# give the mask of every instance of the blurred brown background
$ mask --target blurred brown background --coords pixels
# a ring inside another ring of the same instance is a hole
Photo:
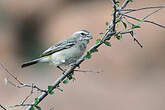
[[[133,42],[132,38],[128,35],[123,37],[123,40],[119,41],[115,39],[111,40],[112,48],[101,46],[99,49],[100,52],[93,55],[91,59],[86,61],[81,65],[81,69],[90,70],[101,70],[105,71],[100,73],[79,73],[77,72],[75,76],[77,80],[61,87],[65,91],[62,93],[56,89],[55,95],[47,97],[40,105],[43,110],[48,110],[53,107],[56,110],[99,110],[103,109],[108,110],[165,110],[165,38],[165,30],[154,25],[144,23],[146,24],[142,24],[142,28],[136,30],[136,36],[140,42],[145,46],[142,50],[137,44]],[[0,59],[11,72],[15,73],[20,80],[26,83],[34,83],[43,89],[55,81],[60,74],[59,70],[55,67],[44,64],[40,64],[22,69],[20,67],[21,63],[37,57],[41,53],[50,46],[70,35],[77,30],[86,29],[91,32],[94,38],[88,47],[94,44],[99,32],[105,31],[105,22],[112,19],[111,13],[112,9],[112,5],[110,0],[29,0],[0,0]],[[7,106],[18,104],[28,95],[31,90],[27,88],[20,89],[12,87],[11,85],[5,85],[4,78],[10,76],[0,67],[0,104]],[[127,6],[130,8],[138,8],[148,6],[156,6],[165,4],[165,0],[134,0],[134,3]],[[162,10],[153,15],[150,19],[158,23],[165,25],[164,18],[165,20],[165,10]],[[152,10],[147,10],[145,11],[140,11],[131,15],[138,17],[142,17]],[[34,94],[28,102],[33,102],[31,101],[40,94]],[[26,108],[9,108],[9,110],[21,110]]]

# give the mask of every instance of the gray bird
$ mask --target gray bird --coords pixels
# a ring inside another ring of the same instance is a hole
[[[80,30],[80,31],[75,32],[71,37],[64,40],[58,42],[56,45],[52,46],[42,53],[39,58],[35,59],[34,60],[23,63],[21,67],[25,67],[41,62],[45,62],[53,64],[57,67],[62,70],[63,69],[59,67],[62,66],[67,66],[76,62],[84,53],[86,49],[87,45],[88,44],[90,39],[92,39],[92,37],[90,33],[88,31],[84,30]]]

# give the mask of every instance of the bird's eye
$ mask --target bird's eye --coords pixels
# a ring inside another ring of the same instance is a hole
[[[86,34],[82,33],[80,34],[83,36]]]

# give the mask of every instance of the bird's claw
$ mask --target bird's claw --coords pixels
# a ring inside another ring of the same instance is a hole
[[[73,66],[80,68],[80,65],[75,63],[70,65],[72,66],[75,67]]]

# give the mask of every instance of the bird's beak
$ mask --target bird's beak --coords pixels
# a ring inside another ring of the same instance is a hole
[[[88,34],[87,37],[89,39],[93,39],[92,35],[90,34]]]

